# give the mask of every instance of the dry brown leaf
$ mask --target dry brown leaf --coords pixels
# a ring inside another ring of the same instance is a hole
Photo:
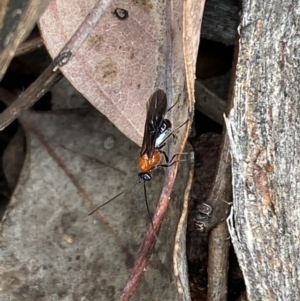
[[[73,59],[62,70],[64,74],[79,91],[99,110],[104,114],[127,136],[141,146],[145,116],[145,103],[153,92],[158,88],[165,90],[170,103],[184,98],[185,74],[182,47],[182,1],[173,2],[172,7],[169,3],[137,1],[115,1],[110,7]],[[40,28],[47,47],[51,56],[55,57],[94,6],[97,0],[79,1],[72,1],[72,6],[68,0],[58,0],[51,2],[47,10],[40,21]],[[127,18],[121,19],[117,16],[116,9],[125,9],[128,14]],[[176,119],[182,120],[187,118],[187,111],[184,116]]]
[[[200,33],[204,8],[205,4],[205,0],[197,0],[199,1],[191,0],[185,0],[183,8],[183,46],[186,75],[187,86],[189,99],[194,103],[194,91],[196,67],[196,63],[199,45],[200,39]]]
[[[182,20],[183,24],[183,49],[186,77],[187,92],[190,103],[194,104],[195,100],[194,98],[195,72],[196,63],[200,37],[200,32],[205,1],[185,0],[183,6]],[[187,301],[191,300],[189,286],[189,280],[187,267],[186,246],[186,232],[187,222],[188,202],[189,194],[192,183],[193,171],[190,171],[189,180],[186,186],[186,190],[184,198],[184,204],[180,220],[178,225],[173,256],[174,264],[174,271],[177,283],[178,297],[180,301]],[[193,164],[191,164],[191,169],[193,169]]]

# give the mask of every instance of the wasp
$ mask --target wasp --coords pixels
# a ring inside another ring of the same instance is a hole
[[[165,142],[170,135],[168,135],[171,131],[172,125],[169,119],[166,119],[165,116],[173,107],[173,106],[169,109],[167,109],[167,99],[166,95],[163,90],[156,90],[152,95],[147,103],[147,114],[144,131],[143,141],[139,159],[139,166],[141,171],[138,175],[141,180],[145,181],[149,181],[152,177],[150,173],[152,170],[158,167],[166,167],[170,166],[175,163],[174,159],[176,155],[173,156],[171,160],[169,160],[168,155],[161,149],[165,146]],[[163,155],[166,163],[161,165],[162,159],[162,155]]]
[[[145,123],[143,141],[138,164],[141,171],[138,175],[139,179],[139,182],[135,184],[130,188],[123,191],[106,202],[94,209],[89,215],[93,214],[97,210],[109,203],[121,195],[131,190],[142,181],[144,182],[144,189],[145,199],[148,211],[149,213],[145,183],[151,180],[152,176],[151,174],[152,170],[158,167],[169,167],[178,161],[174,160],[177,155],[176,153],[169,161],[167,154],[161,149],[166,145],[166,141],[172,134],[171,130],[172,126],[171,121],[164,116],[176,105],[176,103],[170,108],[168,110],[167,98],[165,92],[159,89],[152,94],[147,103],[147,114]],[[179,127],[175,131],[185,124],[186,122]],[[164,158],[165,163],[162,162]]]

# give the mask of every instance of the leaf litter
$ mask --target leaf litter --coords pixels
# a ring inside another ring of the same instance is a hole
[[[72,110],[59,110],[49,113],[30,113],[29,126],[25,128],[27,143],[27,153],[20,179],[2,223],[1,254],[2,270],[0,275],[2,288],[0,296],[5,297],[9,296],[14,300],[32,299],[49,300],[79,300],[84,297],[88,300],[118,300],[144,236],[150,223],[143,195],[142,184],[105,207],[95,216],[87,216],[93,207],[104,202],[121,191],[126,189],[138,180],[138,169],[137,164],[140,148],[123,135],[103,116],[94,109],[86,107]],[[175,231],[181,208],[181,195],[185,185],[184,173],[181,173],[179,191],[175,191],[162,229],[159,234],[159,240],[144,277],[132,300],[152,300],[156,298],[167,300],[175,300],[176,296],[175,284],[172,278],[172,254]],[[153,178],[147,187],[150,208],[153,212],[161,191],[165,170],[158,169],[153,172]]]

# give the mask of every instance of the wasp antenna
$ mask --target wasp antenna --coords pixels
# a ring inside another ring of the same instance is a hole
[[[136,183],[131,187],[130,188],[123,191],[112,198],[106,202],[102,204],[97,207],[91,212],[87,215],[89,216],[91,215],[99,209],[104,206],[111,202],[123,194],[130,191],[137,185],[141,182],[140,181]]]
[[[179,100],[179,97],[178,97],[175,103],[168,109],[166,113],[167,113],[173,109],[177,104]]]
[[[149,206],[147,198],[146,187],[146,183],[144,180],[144,193],[145,201],[147,209],[149,219],[154,233],[154,235],[157,241],[160,242],[160,241],[157,236],[155,232],[153,223],[149,208]]]

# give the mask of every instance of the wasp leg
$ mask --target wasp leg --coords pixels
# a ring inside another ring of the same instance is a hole
[[[172,156],[171,160],[169,160],[169,158],[165,151],[160,150],[159,152],[164,156],[166,164],[160,164],[159,166],[165,167],[172,166],[175,162],[179,162],[179,159],[178,161],[174,161],[175,157],[181,154],[176,154]]]
[[[167,144],[165,143],[162,144],[158,146],[160,147],[157,147],[157,150],[160,152],[164,152],[160,150]]]
[[[171,162],[167,164],[161,164],[156,167],[170,167],[176,163],[181,161],[177,160],[172,162]]]

